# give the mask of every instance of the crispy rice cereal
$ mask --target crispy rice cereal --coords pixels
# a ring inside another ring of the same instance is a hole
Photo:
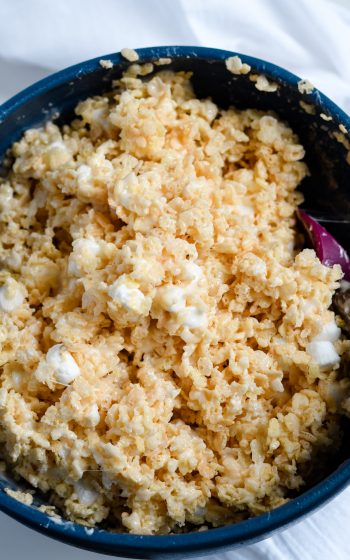
[[[329,304],[341,276],[340,266],[325,268],[310,249],[295,254],[295,210],[302,197],[295,189],[308,170],[302,160],[305,152],[294,133],[273,114],[252,110],[219,110],[211,100],[196,100],[187,74],[164,72],[142,81],[132,71],[125,75],[112,95],[84,100],[76,109],[77,119],[61,129],[51,123],[38,130],[29,130],[12,148],[13,167],[0,185],[1,237],[0,307],[1,327],[0,449],[9,466],[35,487],[52,493],[51,499],[67,518],[92,527],[102,522],[110,528],[144,534],[157,534],[184,529],[185,523],[214,527],[277,507],[303,486],[311,462],[318,452],[334,450],[339,439],[338,415],[349,392],[349,381],[339,376],[339,360],[350,344],[342,339]]]
[[[33,502],[33,497],[31,493],[27,492],[23,492],[18,490],[14,490],[10,488],[5,488],[5,493],[11,497],[24,504],[28,506],[31,506]]]
[[[101,59],[99,62],[100,66],[105,69],[109,69],[113,68],[113,64],[111,60],[107,59]]]

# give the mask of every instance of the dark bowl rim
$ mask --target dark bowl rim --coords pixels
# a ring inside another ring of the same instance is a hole
[[[210,530],[181,534],[148,536],[123,533],[114,533],[97,529],[91,531],[79,524],[57,520],[33,507],[21,503],[0,490],[0,510],[29,527],[58,540],[86,549],[107,553],[129,554],[136,557],[149,557],[153,555],[190,554],[205,552],[209,553],[215,549],[254,542],[300,519],[318,508],[323,506],[350,483],[350,460],[346,460],[330,475],[322,481],[293,500],[267,513],[241,522]],[[290,87],[297,88],[300,77],[272,63],[236,52],[212,48],[192,46],[162,46],[137,49],[140,63],[151,62],[160,58],[198,58],[215,61],[223,61],[231,56],[238,56],[256,71]],[[101,69],[100,60],[111,60],[114,65],[126,67],[129,63],[120,53],[112,53],[81,62],[46,77],[23,90],[0,106],[0,124],[15,111],[33,98],[77,77]],[[300,98],[309,103],[313,103],[319,110],[332,116],[335,124],[343,124],[350,131],[350,117],[332,101],[315,87],[311,93],[300,94]],[[167,67],[158,66],[159,70]]]

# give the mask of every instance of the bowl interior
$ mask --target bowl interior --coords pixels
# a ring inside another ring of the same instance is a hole
[[[305,196],[305,208],[344,220],[350,220],[350,142],[340,128],[340,124],[350,130],[350,119],[334,104],[316,90],[301,94],[298,88],[299,78],[269,63],[241,55],[241,59],[253,68],[249,75],[234,75],[225,68],[224,60],[235,53],[212,49],[185,47],[162,47],[139,50],[140,62],[147,62],[170,56],[172,63],[166,66],[155,66],[155,71],[170,70],[183,70],[193,72],[192,80],[197,97],[210,97],[223,108],[233,105],[239,108],[257,108],[275,111],[292,126],[306,149],[306,158],[311,174],[303,183],[301,188]],[[74,108],[80,100],[110,90],[112,80],[119,78],[129,63],[116,53],[98,58],[70,68],[43,80],[19,94],[0,108],[0,158],[3,162],[2,172],[5,173],[5,151],[29,128],[39,126],[52,117],[58,124],[70,121],[74,114]],[[119,550],[122,554],[140,556],[147,539],[156,539],[159,543],[165,538],[169,539],[161,555],[172,554],[197,554],[204,551],[211,552],[213,545],[203,533],[174,537],[145,537],[135,554],[137,536],[123,535],[132,539],[125,549],[115,547],[120,536],[116,536],[110,547],[99,544],[96,539],[92,545],[84,541],[84,534],[75,529],[78,538],[68,537],[69,530],[53,527],[51,521],[48,526],[50,534],[55,537],[107,553]],[[213,538],[217,547],[229,539],[231,545],[251,541],[303,514],[311,507],[301,508],[299,498],[278,510],[291,506],[286,515],[275,519],[277,510],[270,515],[271,522],[254,529],[250,521],[238,524],[233,532],[219,534],[231,528],[207,531],[221,536]],[[347,224],[338,223],[326,225],[343,245],[350,251],[350,237]],[[278,89],[273,92],[259,91],[251,79],[253,74],[264,74],[269,80],[278,84]],[[350,449],[344,446],[328,464],[328,473],[333,472],[350,457]],[[329,487],[327,496],[318,490],[313,497],[313,508],[331,497]],[[0,482],[0,489],[10,485],[14,488],[20,488],[24,485],[16,481],[3,478]],[[109,58],[113,63],[113,68],[106,70],[99,63],[100,58]],[[32,524],[25,515],[21,520],[37,528],[42,523],[34,519]],[[36,494],[35,505],[45,504],[45,496]],[[343,471],[342,485],[346,479],[350,479],[350,467],[346,462],[346,477]],[[346,440],[350,435],[350,428],[345,424]],[[5,507],[12,516],[14,507],[9,505]],[[339,490],[336,482],[331,494]],[[186,544],[188,537],[194,538],[193,542]],[[155,556],[159,553],[149,552],[146,556]],[[150,544],[150,550],[156,550]],[[18,505],[19,509],[27,506]],[[178,538],[182,539],[181,547]]]

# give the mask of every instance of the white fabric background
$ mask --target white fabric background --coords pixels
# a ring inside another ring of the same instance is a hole
[[[0,102],[49,73],[85,59],[116,51],[126,46],[135,47],[176,44],[199,45],[223,48],[249,54],[275,62],[308,79],[346,110],[350,112],[350,8],[350,0],[342,0],[340,5],[324,0],[61,0],[54,2],[43,0],[0,0]],[[237,551],[209,557],[210,559],[247,560],[345,560],[350,558],[350,487],[330,504],[301,523],[263,542]],[[108,557],[82,551],[60,544],[23,527],[0,513],[0,558],[15,560],[62,560],[96,560]]]

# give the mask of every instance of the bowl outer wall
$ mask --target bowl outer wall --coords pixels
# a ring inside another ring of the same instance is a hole
[[[59,523],[37,509],[24,505],[4,493],[1,488],[11,484],[0,481],[0,509],[23,524],[63,542],[93,551],[116,556],[124,556],[132,558],[167,558],[196,556],[230,548],[235,548],[258,541],[299,520],[331,499],[350,483],[350,461],[346,460],[326,479],[290,502],[268,513],[236,524],[201,532],[162,536],[143,536],[95,530],[89,535],[81,525],[68,522]],[[14,141],[18,140],[26,129],[37,126],[54,117],[56,113],[69,115],[79,100],[101,91],[110,89],[111,78],[117,77],[116,72],[124,70],[130,64],[119,54],[109,54],[78,64],[47,77],[16,95],[0,107],[0,154],[4,154]],[[176,69],[203,60],[209,64],[218,65],[224,69],[223,61],[231,56],[237,55],[256,72],[264,74],[270,79],[282,84],[291,91],[296,91],[300,78],[277,66],[262,60],[229,51],[199,47],[172,46],[137,49],[141,63],[169,57],[174,61]],[[350,131],[350,119],[344,112],[315,88],[311,94],[297,95],[307,103],[313,103],[319,111],[332,116],[332,123],[320,123],[325,127],[338,127],[341,123]],[[100,66],[99,62],[102,58],[112,60],[114,68],[107,71]],[[258,93],[268,106],[272,94]],[[242,78],[230,75],[229,79],[238,80]],[[165,66],[155,68],[159,70],[170,68]]]

